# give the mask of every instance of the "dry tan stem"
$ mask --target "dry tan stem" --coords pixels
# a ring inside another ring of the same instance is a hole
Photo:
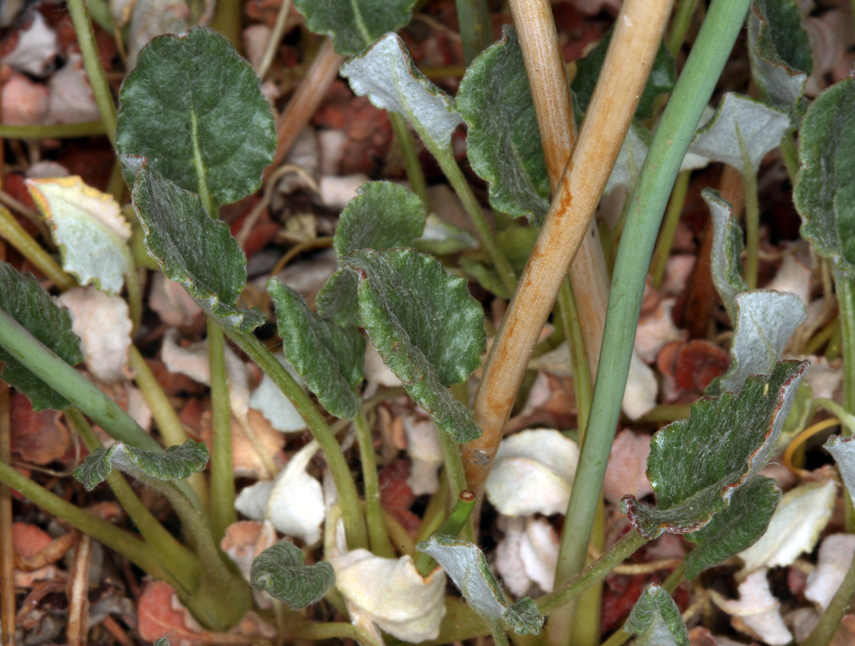
[[[332,39],[327,36],[300,85],[277,122],[278,144],[273,163],[268,169],[273,169],[282,162],[290,150],[299,134],[319,106],[345,58],[334,51]]]
[[[88,639],[89,612],[88,599],[91,540],[89,536],[83,534],[78,541],[74,556],[72,571],[68,586],[69,612],[66,634],[66,643],[70,646],[86,646]]]
[[[551,187],[554,194],[558,187],[575,141],[574,119],[570,92],[550,3],[546,0],[511,0],[510,4],[529,79]],[[608,302],[609,280],[596,223],[592,220],[570,268],[570,277],[579,313],[591,379],[595,379]]]
[[[2,646],[15,646],[16,602],[14,578],[14,548],[12,538],[12,527],[13,515],[11,489],[4,484],[0,484],[0,623],[0,632],[2,632]],[[9,464],[11,459],[10,441],[11,437],[10,418],[10,399],[9,386],[0,380],[0,461]]]
[[[469,488],[481,494],[532,349],[551,309],[568,268],[589,229],[597,204],[624,139],[657,51],[671,6],[671,0],[627,0],[618,16],[612,41],[587,112],[587,117],[529,261],[488,358],[475,404],[474,416],[484,435],[464,448],[464,461]]]

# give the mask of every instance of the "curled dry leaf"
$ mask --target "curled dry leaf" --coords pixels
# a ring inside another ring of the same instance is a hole
[[[517,598],[526,595],[534,582],[543,592],[551,592],[554,586],[555,569],[557,563],[559,539],[557,532],[544,518],[499,518],[506,535],[499,543],[496,549],[495,567],[507,587]]]
[[[11,451],[25,462],[41,465],[48,464],[63,457],[71,449],[71,441],[68,429],[59,420],[59,413],[53,410],[34,411],[32,404],[26,396],[20,393],[12,393],[11,398]]]
[[[137,629],[142,639],[149,642],[154,642],[162,637],[169,637],[170,646],[192,646],[202,641],[210,641],[209,636],[180,602],[174,589],[163,581],[146,581],[137,606],[138,625]]]
[[[641,359],[637,353],[633,352],[631,359],[625,392],[622,402],[622,410],[630,419],[635,420],[641,417],[656,406],[656,398],[658,390],[658,383],[653,372]]]
[[[267,469],[266,462],[259,454],[259,449],[269,456],[275,456],[285,447],[285,439],[269,422],[262,414],[251,409],[245,423],[239,421],[233,416],[231,422],[231,442],[233,473],[237,477],[243,477],[257,479],[271,476]],[[212,426],[212,413],[209,409],[203,413],[200,419],[201,439],[206,442],[211,450]],[[255,437],[259,448],[247,435],[247,428],[251,431]]]
[[[637,354],[645,363],[653,363],[662,348],[669,342],[686,340],[687,332],[678,328],[673,321],[672,311],[676,303],[676,298],[668,298],[660,301],[654,311],[641,317],[637,328],[634,347]]]
[[[753,573],[739,585],[740,600],[726,599],[714,590],[710,590],[714,603],[724,611],[732,616],[731,622],[734,628],[772,646],[783,646],[791,642],[793,638],[783,621],[780,611],[780,602],[772,595],[765,568]]]
[[[52,541],[51,537],[43,530],[35,525],[16,521],[12,526],[12,539],[16,560],[32,560],[47,550]],[[15,575],[15,587],[30,588],[37,582],[54,579],[61,575],[59,570],[53,564],[53,558],[50,562],[39,568],[32,570],[17,567],[16,562]]]
[[[825,610],[844,579],[847,570],[855,554],[855,535],[841,534],[835,534],[824,538],[819,551],[819,557],[816,570],[809,575],[805,592],[806,598],[815,603],[821,610]]]
[[[4,124],[18,126],[37,125],[42,123],[47,115],[49,103],[49,90],[45,87],[32,81],[23,74],[14,73],[3,85],[0,100],[2,107]]]
[[[274,429],[283,433],[301,431],[306,428],[306,423],[290,401],[275,384],[271,378],[265,374],[261,382],[253,392],[250,399],[250,407],[259,412],[268,420]],[[305,388],[304,380],[288,362],[281,352],[274,355],[300,386]]]
[[[277,542],[276,530],[268,519],[262,522],[252,521],[239,521],[228,526],[221,542],[221,549],[235,562],[244,578],[249,581],[253,561],[262,552]],[[252,590],[257,606],[262,609],[270,609],[273,604],[271,598],[266,593],[256,590]]]
[[[407,443],[407,451],[412,461],[411,472],[408,481],[414,495],[433,494],[439,489],[438,471],[443,462],[443,456],[437,435],[438,431],[434,423],[428,419],[419,419],[407,414],[403,419],[403,426],[406,433]]]
[[[148,304],[153,309],[159,314],[162,321],[168,325],[178,327],[190,325],[197,316],[202,314],[202,310],[183,287],[179,284],[166,278],[162,272],[155,272],[152,282]]]
[[[563,436],[559,431],[552,429],[534,429],[520,432],[504,439],[500,445],[490,474],[486,483],[486,490],[492,504],[505,516],[526,516],[537,512],[547,515],[566,512],[579,454],[579,450],[575,442]]]
[[[650,436],[637,434],[628,429],[623,429],[616,437],[612,446],[603,484],[603,494],[606,500],[613,504],[617,504],[623,496],[629,493],[640,499],[654,492],[646,475],[646,467],[647,457],[650,451]]]

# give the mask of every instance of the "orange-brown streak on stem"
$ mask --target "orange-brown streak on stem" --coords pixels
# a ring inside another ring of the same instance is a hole
[[[619,152],[653,62],[672,3],[668,0],[626,0],[617,21],[614,35],[583,126],[536,244],[487,360],[482,381],[475,402],[474,418],[484,434],[464,448],[464,460],[469,488],[481,494],[529,357],[553,304],[568,268],[588,231],[600,196]]]

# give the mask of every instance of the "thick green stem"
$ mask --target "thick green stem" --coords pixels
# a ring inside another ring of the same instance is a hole
[[[226,528],[237,520],[237,513],[235,509],[235,487],[232,454],[231,410],[230,406],[228,381],[224,354],[225,348],[223,331],[217,326],[212,317],[207,317],[208,347],[211,383],[212,419],[211,484],[211,517],[213,533],[217,542],[224,536]]]
[[[117,123],[115,104],[100,60],[93,29],[85,4],[84,0],[68,0],[67,4],[72,20],[80,48],[86,73],[105,128],[105,133],[114,148],[116,143],[115,139]]]
[[[77,138],[105,135],[107,130],[103,121],[90,121],[77,123],[46,125],[34,125],[24,126],[0,124],[0,139],[54,139]]]
[[[676,57],[681,48],[692,19],[697,7],[699,0],[679,0],[677,6],[669,33],[665,41],[666,47],[672,56]]]
[[[843,407],[848,414],[855,414],[855,278],[838,269],[837,263],[834,263],[834,278],[840,315],[843,344]],[[853,502],[847,494],[844,501],[845,526],[847,533],[855,533],[855,510],[853,510]]]
[[[113,470],[107,478],[107,482],[119,502],[146,542],[159,553],[167,568],[172,572],[176,579],[182,581],[184,587],[189,590],[195,589],[198,585],[200,573],[200,563],[198,557],[164,528],[144,505],[120,472]],[[80,436],[90,453],[103,446],[81,412],[73,406],[64,412],[75,432]]]
[[[690,171],[684,171],[679,174],[673,188],[652,260],[650,274],[653,286],[657,290],[661,288],[674,237],[684,205],[689,184]]]
[[[394,558],[394,550],[385,527],[380,495],[380,491],[374,447],[371,431],[364,413],[361,409],[354,421],[360,453],[365,495],[366,517],[371,550],[375,555],[385,558]]]
[[[624,238],[630,244],[622,244],[618,251],[601,356],[588,428],[588,438],[583,447],[566,516],[574,524],[574,541],[567,555],[567,574],[582,570],[611,447],[619,418],[622,399],[626,384],[646,275],[661,220],[683,157],[743,23],[750,0],[714,0],[656,132],[631,201]]]
[[[855,592],[855,558],[853,558],[842,583],[811,633],[802,646],[828,646],[840,626],[842,618],[850,608]]]
[[[456,0],[456,9],[463,48],[465,63],[468,67],[479,53],[488,47],[492,41],[492,35],[490,15],[486,0]]]
[[[454,506],[445,522],[432,534],[457,537],[469,524],[469,520],[476,504],[476,497],[473,491],[465,490],[460,493]],[[437,564],[433,558],[424,552],[420,552],[415,561],[415,567],[422,577],[426,577],[433,571]]]
[[[237,50],[240,51],[243,44],[241,40],[242,18],[242,4],[241,0],[219,0],[216,6],[216,12],[210,24],[211,28],[219,32],[229,39]]]
[[[77,283],[73,277],[65,272],[59,265],[17,221],[9,210],[3,206],[0,206],[0,236],[6,240],[49,279],[55,283],[63,291],[76,287]]]
[[[407,125],[406,119],[400,113],[388,112],[390,120],[396,138],[400,147],[411,189],[420,199],[426,210],[430,211],[426,180],[418,158],[415,141]]]
[[[756,289],[759,269],[759,202],[756,173],[749,171],[741,174],[745,193],[746,258],[745,265],[745,280],[750,290]]]
[[[340,446],[326,421],[306,394],[269,350],[252,334],[240,332],[227,326],[224,331],[273,381],[292,403],[305,421],[314,438],[319,444],[327,461],[340,500],[349,549],[368,548],[368,542],[365,524],[355,484],[349,467]]]
[[[286,620],[288,635],[305,640],[338,640],[349,639],[365,646],[383,646],[382,642],[378,642],[372,635],[359,626],[344,622],[321,623],[309,621],[295,611],[289,611]]]

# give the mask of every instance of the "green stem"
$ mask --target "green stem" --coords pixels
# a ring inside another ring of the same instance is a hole
[[[782,157],[791,184],[795,186],[796,180],[796,176],[799,169],[799,164],[797,148],[794,139],[794,131],[788,131],[783,135],[780,145]]]
[[[479,53],[488,47],[492,41],[491,21],[488,7],[485,0],[456,0],[456,9],[463,48],[465,63],[468,67]]]
[[[286,620],[289,635],[304,640],[339,640],[348,639],[364,646],[383,646],[382,642],[378,642],[374,637],[361,627],[345,622],[319,623],[307,620],[295,611],[289,611]]]
[[[476,497],[473,491],[464,490],[459,495],[455,504],[446,521],[432,534],[457,537],[469,524],[469,520],[476,504]],[[419,552],[414,565],[422,577],[427,577],[435,568],[437,564],[433,558],[424,552]]]
[[[327,461],[340,500],[349,549],[367,548],[368,542],[364,518],[361,512],[359,499],[353,477],[342,450],[328,424],[311,400],[274,356],[254,335],[226,327],[224,331],[273,381],[292,403],[305,421],[314,438],[319,444]]]
[[[53,139],[78,138],[105,135],[107,132],[104,121],[94,121],[64,124],[19,126],[15,125],[0,124],[0,139],[39,139],[48,138]]]
[[[690,170],[679,173],[670,197],[663,224],[660,231],[649,273],[651,277],[653,286],[657,290],[661,288],[668,260],[670,255],[674,237],[683,209],[689,184]]]
[[[114,470],[107,476],[107,483],[113,491],[120,504],[147,543],[159,553],[177,580],[181,581],[185,589],[192,590],[198,586],[200,571],[200,562],[194,553],[181,543],[163,527],[145,506],[120,472]],[[72,406],[64,412],[75,432],[80,436],[90,453],[102,446],[87,420],[79,410]]]
[[[448,499],[450,504],[454,501],[459,501],[461,495],[467,488],[466,476],[460,446],[446,433],[436,428],[438,440],[443,454],[444,471],[448,485]],[[460,532],[462,539],[477,545],[477,533],[475,524],[478,514],[473,514]],[[467,382],[451,385],[451,390],[456,399],[466,407],[471,407]]]
[[[0,463],[0,481],[17,491],[47,513],[68,523],[80,531],[94,538],[109,548],[124,556],[151,576],[169,583],[176,591],[189,593],[163,566],[154,549],[143,541],[64,500],[30,480],[5,463]]]
[[[631,200],[624,238],[629,244],[619,245],[598,373],[588,426],[588,436],[583,446],[566,516],[574,522],[573,542],[567,555],[566,574],[571,575],[581,570],[585,562],[590,534],[599,500],[605,470],[617,426],[630,363],[646,275],[661,220],[683,157],[743,23],[750,0],[714,0],[658,127]]]
[[[426,210],[430,212],[430,207],[425,177],[417,153],[414,139],[407,125],[406,119],[400,114],[395,112],[388,112],[390,120],[396,138],[400,147],[411,189],[420,199]]]
[[[855,416],[837,403],[830,399],[824,398],[816,398],[811,401],[811,412],[817,408],[823,408],[830,412],[838,418],[844,427],[844,436],[849,437],[855,436]]]
[[[850,607],[855,593],[855,559],[853,557],[842,583],[811,633],[802,646],[827,646],[831,641],[840,626],[841,620]]]
[[[467,181],[449,150],[439,149],[432,149],[431,151],[461,201],[464,208],[476,229],[481,242],[499,274],[502,283],[509,293],[513,295],[517,285],[517,278],[514,271],[506,257],[498,245],[491,229]]]
[[[750,171],[741,174],[745,193],[746,254],[745,269],[745,280],[750,290],[756,289],[759,269],[759,202],[756,173]]]
[[[536,602],[538,610],[541,614],[547,615],[556,609],[571,601],[585,590],[601,581],[619,564],[648,542],[648,540],[640,535],[633,529],[626,534],[598,559],[582,572],[552,592],[539,598]]]
[[[215,14],[210,24],[211,28],[219,32],[229,39],[236,49],[240,51],[242,47],[241,37],[242,21],[242,5],[241,0],[219,0],[217,4]]]
[[[583,444],[587,425],[593,391],[581,324],[571,284],[569,279],[565,279],[559,291],[558,301],[561,324],[570,350],[574,392],[577,411],[577,424],[579,432],[579,446]]]
[[[67,4],[72,20],[80,48],[86,73],[105,128],[105,133],[109,139],[112,146],[117,145],[115,140],[117,123],[115,104],[100,60],[93,29],[85,4],[84,0],[68,0]]]
[[[676,57],[680,50],[684,41],[693,16],[696,10],[699,0],[679,0],[669,33],[665,41],[665,45],[672,57]]]
[[[139,277],[139,272],[136,267],[134,260],[129,248],[125,246],[124,250],[126,254],[129,269],[125,276],[129,309],[129,314],[132,324],[132,338],[138,330],[141,322],[143,310],[143,295]]]
[[[211,517],[213,534],[217,542],[221,541],[227,527],[237,521],[237,514],[234,504],[236,495],[232,459],[232,446],[231,413],[227,372],[225,362],[225,347],[223,330],[217,326],[212,317],[207,317],[207,334],[211,382],[212,422],[211,481]]]
[[[385,527],[380,495],[380,491],[374,447],[371,431],[364,413],[361,409],[354,420],[355,429],[360,452],[365,494],[366,517],[371,550],[375,555],[385,558],[394,558],[394,550]]]
[[[839,318],[841,323],[843,354],[843,407],[848,414],[855,414],[855,279],[839,269],[837,263],[833,263],[833,274],[840,313]],[[845,528],[847,533],[855,533],[855,512],[851,498],[846,494],[844,501]]]
[[[0,206],[0,236],[5,239],[51,281],[64,291],[77,286],[75,279],[64,271],[60,266],[17,221],[10,211],[5,206]]]
[[[509,646],[508,638],[503,626],[498,622],[490,622],[490,631],[493,641],[494,646]]]

